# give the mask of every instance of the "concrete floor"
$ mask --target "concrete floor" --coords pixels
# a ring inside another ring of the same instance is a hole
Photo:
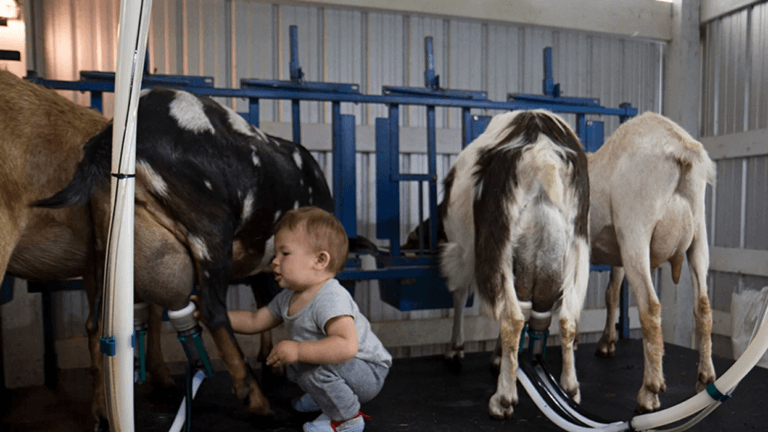
[[[487,402],[495,389],[496,381],[488,365],[489,353],[467,354],[458,372],[439,357],[397,359],[380,396],[363,406],[363,412],[371,416],[366,426],[366,431],[494,431],[509,430],[554,431],[559,430],[546,419],[519,386],[520,399],[514,419],[502,422],[490,419],[487,414]],[[56,390],[43,387],[25,388],[8,392],[10,399],[2,414],[2,430],[25,432],[57,432],[85,430],[89,415],[90,378],[86,370],[61,370]],[[635,397],[642,378],[642,343],[638,340],[620,341],[615,358],[603,359],[593,356],[594,344],[582,344],[577,352],[577,369],[581,384],[582,408],[609,421],[627,420],[634,415]],[[213,378],[204,382],[193,404],[192,431],[229,431],[233,430],[290,431],[301,430],[301,424],[317,415],[291,412],[288,402],[301,392],[294,384],[268,382],[264,389],[277,415],[271,419],[247,417],[231,393],[229,376],[220,370]],[[742,381],[733,398],[722,405],[691,431],[749,430],[766,430],[768,415],[763,402],[768,395],[768,369],[755,369]],[[665,359],[666,392],[661,395],[662,408],[669,407],[694,395],[697,352],[667,344]],[[136,386],[136,431],[168,431],[181,397],[181,389],[171,394],[149,395],[146,387]],[[560,349],[549,349],[546,361],[557,377],[560,367]],[[716,371],[721,375],[734,361],[715,358]]]

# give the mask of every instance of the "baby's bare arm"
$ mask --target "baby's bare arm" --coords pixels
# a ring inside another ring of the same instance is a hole
[[[321,340],[308,342],[283,341],[274,347],[267,360],[267,364],[277,366],[294,363],[298,361],[311,364],[336,364],[345,362],[355,357],[358,349],[358,337],[354,321],[351,316],[345,315],[330,319],[326,325],[326,332],[328,336]]]
[[[279,325],[282,321],[274,317],[269,311],[267,307],[262,307],[255,311],[240,310],[228,311],[229,318],[232,328],[235,333],[250,334],[260,333],[271,329]]]

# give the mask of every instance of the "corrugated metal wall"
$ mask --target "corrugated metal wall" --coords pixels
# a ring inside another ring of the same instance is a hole
[[[710,137],[768,128],[768,3],[760,3],[706,24],[703,29],[703,89],[700,137]],[[768,155],[752,156],[717,160],[717,179],[714,191],[709,192],[708,206],[710,243],[715,246],[761,250],[768,250],[768,231],[765,226],[768,213]],[[713,308],[726,312],[730,311],[731,293],[747,289],[760,289],[768,284],[768,278],[721,272],[710,272],[710,285],[715,291],[711,293]]]
[[[289,25],[299,26],[299,58],[307,81],[357,82],[364,93],[379,94],[383,85],[423,86],[424,37],[433,36],[435,65],[443,87],[487,91],[491,100],[505,100],[508,93],[541,93],[543,75],[542,49],[553,47],[554,75],[565,96],[598,97],[603,105],[613,107],[627,101],[641,111],[660,111],[662,43],[538,27],[357,10],[342,10],[313,7],[277,5],[238,0],[155,0],[150,31],[149,63],[154,73],[214,76],[217,87],[237,87],[241,78],[289,79]],[[41,5],[45,47],[43,77],[55,79],[77,79],[79,70],[114,70],[116,38],[117,6],[106,0],[36,0]],[[358,153],[357,168],[359,233],[375,238],[375,161],[372,153]],[[377,283],[359,283],[356,298],[372,321],[451,316],[448,310],[402,313],[379,301]],[[84,300],[76,293],[58,294],[62,300],[57,338],[83,335]],[[403,235],[418,222],[416,186],[402,186]],[[342,104],[342,113],[355,114],[358,126],[374,125],[377,117],[387,116],[386,107]],[[261,100],[262,121],[290,122],[289,103]],[[302,103],[301,121],[313,123],[330,122],[330,104]],[[592,274],[587,308],[602,308],[607,274]],[[401,126],[424,127],[426,123],[424,107],[401,108]],[[460,110],[437,109],[437,128],[460,129]],[[401,169],[405,172],[426,172],[426,159],[424,154],[402,154]],[[232,290],[229,307],[251,307],[252,296],[245,290]],[[442,154],[438,162],[438,175],[442,181],[456,155]],[[430,354],[442,347],[426,347],[393,353],[399,355]],[[330,153],[314,152],[316,156],[330,179]],[[606,138],[618,125],[617,118],[604,118]],[[236,101],[238,111],[247,111],[246,101]],[[313,136],[305,136],[303,144],[311,148]],[[106,113],[111,116],[110,99],[105,99]],[[78,102],[88,103],[86,95],[76,95]],[[495,114],[479,111],[475,114]]]

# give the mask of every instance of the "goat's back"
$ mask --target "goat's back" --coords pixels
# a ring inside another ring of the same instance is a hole
[[[6,71],[0,71],[0,146],[0,182],[3,186],[3,198],[0,202],[0,230],[5,241],[0,242],[5,249],[0,254],[10,253],[9,262],[0,262],[0,278],[7,266],[8,273],[24,278],[40,280],[69,278],[82,275],[85,265],[90,232],[84,208],[75,208],[60,212],[31,207],[32,201],[54,193],[65,185],[74,172],[82,154],[82,147],[91,136],[96,134],[107,124],[107,120],[97,112],[69,101],[55,92],[21,79]]]
[[[625,163],[631,163],[647,155],[654,158],[663,157],[676,162],[684,168],[693,170],[692,174],[711,183],[714,177],[714,165],[702,144],[691,136],[687,131],[671,120],[661,115],[651,112],[646,112],[622,124],[608,139],[605,143],[590,159],[590,169],[600,170],[607,165],[615,165]]]
[[[50,90],[21,79],[6,71],[0,71],[0,131],[0,173],[3,177],[4,194],[19,194],[12,201],[22,201],[27,204],[33,200],[55,192],[70,179],[81,156],[81,150],[86,141],[106,126],[107,120],[97,112],[74,103]]]
[[[683,252],[690,242],[697,225],[703,223],[705,185],[714,180],[714,165],[703,146],[676,123],[660,115],[648,112],[622,124],[598,151],[589,156],[589,173],[591,188],[590,228],[592,237],[592,262],[621,266],[618,230],[623,230],[625,241],[649,242],[654,235],[657,240],[664,236],[668,251],[660,253],[654,260],[662,262]]]

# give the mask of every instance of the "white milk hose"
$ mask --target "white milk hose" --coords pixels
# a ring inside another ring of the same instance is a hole
[[[573,410],[554,388],[544,380],[544,388],[539,389],[527,375],[523,369],[519,367],[517,375],[519,380],[536,405],[549,420],[562,429],[570,431],[600,431],[653,430],[695,415],[692,420],[681,426],[664,430],[667,432],[680,431],[691,427],[720,405],[722,401],[716,400],[706,391],[702,391],[695,396],[677,405],[658,412],[635,416],[630,421],[609,423],[598,422],[584,416]],[[728,395],[759,361],[768,348],[768,326],[764,314],[759,329],[753,340],[739,359],[718,379],[714,383],[715,388],[723,395]],[[558,401],[560,406],[570,415],[588,426],[577,425],[562,417],[556,410],[549,406],[540,393],[541,390],[545,391],[553,398]]]
[[[105,273],[103,315],[103,332],[104,340],[113,344],[113,355],[105,356],[104,371],[107,413],[112,431],[134,431],[133,390],[134,363],[132,342],[133,332],[133,237],[134,212],[136,116],[144,62],[152,0],[122,0],[120,7],[114,113],[113,126],[111,200],[111,216]]]

